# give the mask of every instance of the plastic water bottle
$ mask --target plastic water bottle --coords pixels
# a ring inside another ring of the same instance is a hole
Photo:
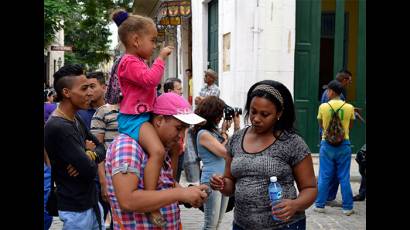
[[[268,189],[269,196],[271,201],[272,207],[274,206],[281,201],[282,197],[282,189],[281,185],[277,182],[277,178],[276,176],[272,176],[271,178],[270,176],[270,183]],[[273,215],[272,216],[273,220],[276,221],[282,221]]]

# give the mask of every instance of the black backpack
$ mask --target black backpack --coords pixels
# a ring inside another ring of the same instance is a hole
[[[117,72],[118,66],[123,56],[121,56],[115,60],[110,73],[110,77],[105,96],[105,102],[111,104],[117,104],[121,101],[122,97],[121,91],[118,78]]]
[[[335,111],[332,106],[328,103],[333,112],[328,126],[326,130],[325,136],[325,140],[330,144],[334,146],[338,146],[344,141],[345,133],[341,120],[338,114],[339,110],[344,106],[346,102],[340,107],[340,108]]]

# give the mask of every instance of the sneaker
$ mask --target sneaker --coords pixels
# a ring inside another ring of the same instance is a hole
[[[354,213],[353,209],[351,210],[343,210],[343,214],[347,216],[349,216],[353,214]]]
[[[331,200],[333,201],[328,201],[326,202],[326,206],[335,207],[341,207],[342,205],[342,204],[335,200]]]
[[[353,197],[353,201],[364,201],[365,199],[365,197],[360,195],[357,195]]]
[[[316,212],[321,213],[325,213],[325,208],[316,207],[315,206],[313,210]]]

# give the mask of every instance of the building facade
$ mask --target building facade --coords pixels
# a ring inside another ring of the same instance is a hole
[[[54,50],[54,48],[59,47],[64,47],[64,31],[63,29],[59,31],[56,34],[55,40],[44,50],[44,83],[47,86],[52,86],[54,81],[53,76],[56,71],[61,67],[64,65],[64,52],[66,51],[58,50]]]
[[[336,72],[341,69],[349,69],[352,73],[352,83],[347,89],[347,100],[354,105],[362,109],[362,115],[365,116],[365,80],[366,76],[365,65],[365,0],[314,0],[310,1],[302,0],[200,0],[191,2],[192,8],[192,56],[194,83],[194,96],[198,95],[203,83],[203,71],[208,68],[214,69],[219,75],[218,84],[221,90],[221,98],[229,105],[243,108],[245,104],[247,91],[252,84],[261,80],[268,79],[280,81],[288,87],[294,98],[297,115],[297,130],[307,142],[312,152],[317,152],[320,141],[318,123],[316,118],[321,95],[326,84],[335,77]],[[350,135],[354,152],[358,150],[365,141],[365,131],[364,124],[357,121]]]

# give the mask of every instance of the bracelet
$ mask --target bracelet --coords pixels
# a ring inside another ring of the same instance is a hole
[[[86,154],[93,160],[95,160],[97,156],[97,155],[94,151],[88,150],[86,150]]]

